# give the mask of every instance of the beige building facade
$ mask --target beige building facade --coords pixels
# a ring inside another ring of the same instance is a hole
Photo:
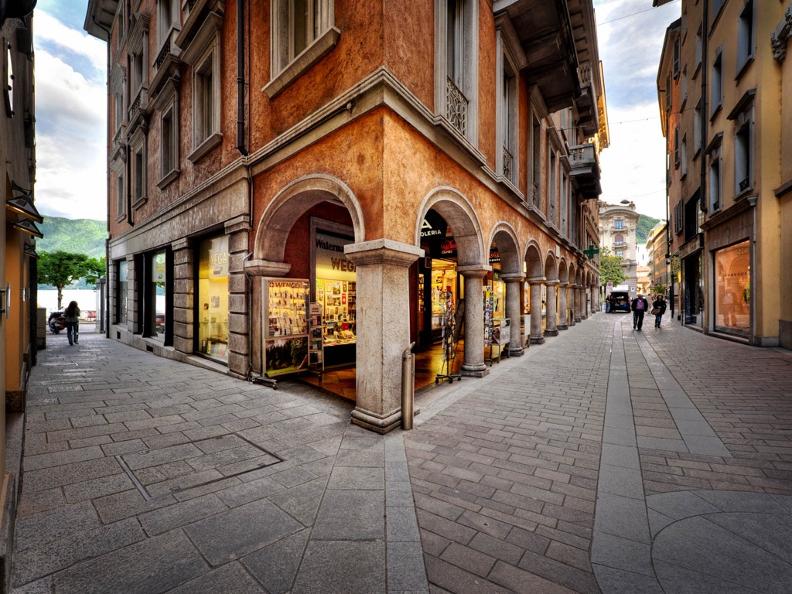
[[[788,244],[790,232],[788,213],[792,180],[788,134],[790,116],[787,101],[790,73],[786,55],[792,19],[792,1],[766,2],[755,0],[682,1],[681,18],[669,27],[658,74],[658,95],[667,145],[668,189],[671,235],[672,275],[678,270],[677,292],[684,322],[710,333],[763,346],[790,345],[790,293],[786,273],[792,265]]]
[[[638,289],[638,262],[636,233],[639,218],[634,203],[622,204],[608,204],[604,202],[599,202],[599,229],[600,249],[606,249],[612,254],[622,258],[622,266],[625,278],[622,284],[628,285],[633,297]]]
[[[648,255],[648,260],[650,283],[652,287],[663,286],[667,292],[669,288],[669,267],[667,233],[667,225],[666,221],[660,221],[651,229],[647,237],[646,248]]]

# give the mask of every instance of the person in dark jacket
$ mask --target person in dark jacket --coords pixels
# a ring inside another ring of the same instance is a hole
[[[652,307],[652,314],[655,315],[655,328],[661,328],[661,320],[667,308],[667,304],[662,294],[658,294],[653,302]]]
[[[644,317],[649,305],[647,300],[639,293],[636,298],[631,301],[631,310],[633,313],[633,329],[636,330],[641,331]]]
[[[67,335],[70,346],[71,345],[78,343],[79,323],[80,310],[76,301],[71,301],[65,311],[64,315],[66,322]]]

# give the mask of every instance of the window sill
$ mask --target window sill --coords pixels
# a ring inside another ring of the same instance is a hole
[[[340,36],[339,28],[331,27],[300,54],[266,85],[261,89],[272,100],[305,71],[317,62],[336,45]]]
[[[736,203],[744,199],[753,194],[754,190],[753,186],[750,186],[736,194],[734,198],[734,202]]]
[[[740,80],[754,62],[754,54],[748,56],[738,70],[735,77],[735,82],[739,82]]]
[[[118,215],[115,220],[116,220],[117,223],[119,223],[123,222],[126,218],[126,212],[123,212]]]
[[[714,108],[709,118],[711,123],[715,120],[722,110],[722,102],[721,102]]]
[[[157,183],[158,189],[162,190],[178,177],[180,173],[180,169],[173,169],[160,180]]]
[[[196,147],[187,157],[191,162],[195,163],[203,157],[212,149],[216,146],[219,145],[222,140],[222,133],[217,132],[209,136]]]
[[[700,155],[702,150],[701,147],[700,147],[696,149],[693,156],[693,161],[697,160]]]
[[[147,201],[147,196],[143,196],[138,199],[132,204],[133,209],[136,210],[140,209]]]

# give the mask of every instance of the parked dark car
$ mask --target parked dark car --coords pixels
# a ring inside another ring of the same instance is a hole
[[[608,311],[609,313],[620,312],[618,311],[630,313],[630,300],[628,292],[622,291],[614,291],[609,295],[608,300],[610,305]]]
[[[54,311],[50,313],[48,320],[48,326],[50,330],[53,334],[57,334],[66,328],[66,322],[64,312],[60,311]]]

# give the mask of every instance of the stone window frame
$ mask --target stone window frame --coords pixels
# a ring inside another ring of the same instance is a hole
[[[738,35],[736,51],[736,80],[739,80],[748,69],[755,59],[756,47],[756,21],[757,17],[756,6],[753,0],[744,0],[743,6],[738,16],[738,24],[737,31]],[[748,25],[746,30],[746,21]]]
[[[127,212],[125,162],[121,159],[113,160],[109,165],[110,172],[113,176],[113,183],[112,190],[115,195],[115,199],[114,203],[115,209],[115,218],[116,222],[121,222],[126,218]],[[119,180],[121,184],[119,189]]]
[[[467,101],[464,133],[451,120],[449,109],[449,97],[453,91],[449,84],[448,65],[448,11],[447,0],[435,0],[435,113],[447,124],[448,128],[462,136],[474,147],[478,147],[478,121],[479,101],[478,97],[479,81],[479,29],[478,25],[479,13],[479,2],[475,0],[463,0],[462,14],[463,24],[459,33],[462,38],[462,76],[452,83],[457,88]]]
[[[755,111],[753,99],[749,99],[740,111],[729,116],[734,122],[734,198],[738,199],[752,192],[756,181],[755,167],[756,149],[756,138]],[[747,132],[747,146],[744,157],[744,162],[740,163],[741,155],[738,149],[740,145],[740,136]],[[740,171],[745,168],[745,176],[740,180]],[[747,180],[747,184],[741,188],[740,183]]]
[[[270,0],[270,81],[261,89],[270,99],[274,97],[317,62],[337,45],[341,31],[335,27],[335,0],[318,0],[319,16],[312,9],[309,14],[307,29],[313,28],[314,38],[306,43],[306,47],[300,52],[295,54],[294,41],[293,0]],[[315,3],[309,2],[309,8],[313,8]]]
[[[180,175],[180,117],[178,89],[173,84],[169,83],[164,92],[158,97],[159,119],[160,146],[159,155],[159,180],[156,184],[161,191]],[[169,113],[172,120],[171,128],[172,158],[172,167],[166,171],[165,137],[164,122]]]
[[[158,54],[169,39],[170,35],[173,30],[180,30],[181,20],[181,9],[179,0],[156,0],[157,22],[156,21],[157,31],[157,42]],[[165,6],[170,4],[170,21],[166,30],[161,26],[165,21]]]
[[[138,209],[146,203],[147,199],[147,184],[148,164],[147,135],[142,128],[139,127],[132,136],[129,143],[130,147],[129,155],[130,161],[129,169],[130,173],[130,187],[132,199],[132,209]],[[138,171],[137,154],[141,155],[140,171]],[[138,175],[140,175],[140,194],[137,194]]]
[[[519,72],[518,63],[511,54],[502,29],[498,28],[496,32],[496,131],[496,170],[501,180],[507,182],[516,188],[519,178]],[[509,96],[505,97],[505,85],[508,78],[512,81]],[[511,157],[511,168],[508,172],[506,154],[507,149]]]
[[[680,178],[685,179],[687,175],[688,171],[688,167],[687,136],[685,132],[682,137],[680,144]]]
[[[723,63],[724,55],[723,48],[719,47],[714,53],[714,58],[711,65],[709,81],[710,98],[710,119],[714,120],[717,115],[721,110],[723,105]],[[717,74],[718,81],[717,90],[718,97],[715,97],[716,87],[714,83]]]
[[[212,33],[205,41],[197,58],[193,61],[191,81],[192,89],[192,141],[193,149],[187,158],[194,163],[199,160],[222,141],[221,125],[221,103],[222,99],[221,86],[221,44],[216,33]],[[211,113],[208,120],[211,125],[202,135],[199,127],[201,121],[204,117],[203,108],[198,96],[199,92],[198,87],[200,83],[199,79],[208,70],[211,74]]]
[[[708,205],[711,213],[715,213],[722,209],[723,205],[723,171],[720,147],[712,150],[709,155],[709,162],[707,168],[707,183]]]
[[[543,134],[542,119],[533,105],[529,111],[530,131],[529,137],[527,170],[528,176],[528,189],[527,196],[530,197],[533,191],[533,204],[537,209],[541,207],[542,178],[541,159],[542,158]]]

